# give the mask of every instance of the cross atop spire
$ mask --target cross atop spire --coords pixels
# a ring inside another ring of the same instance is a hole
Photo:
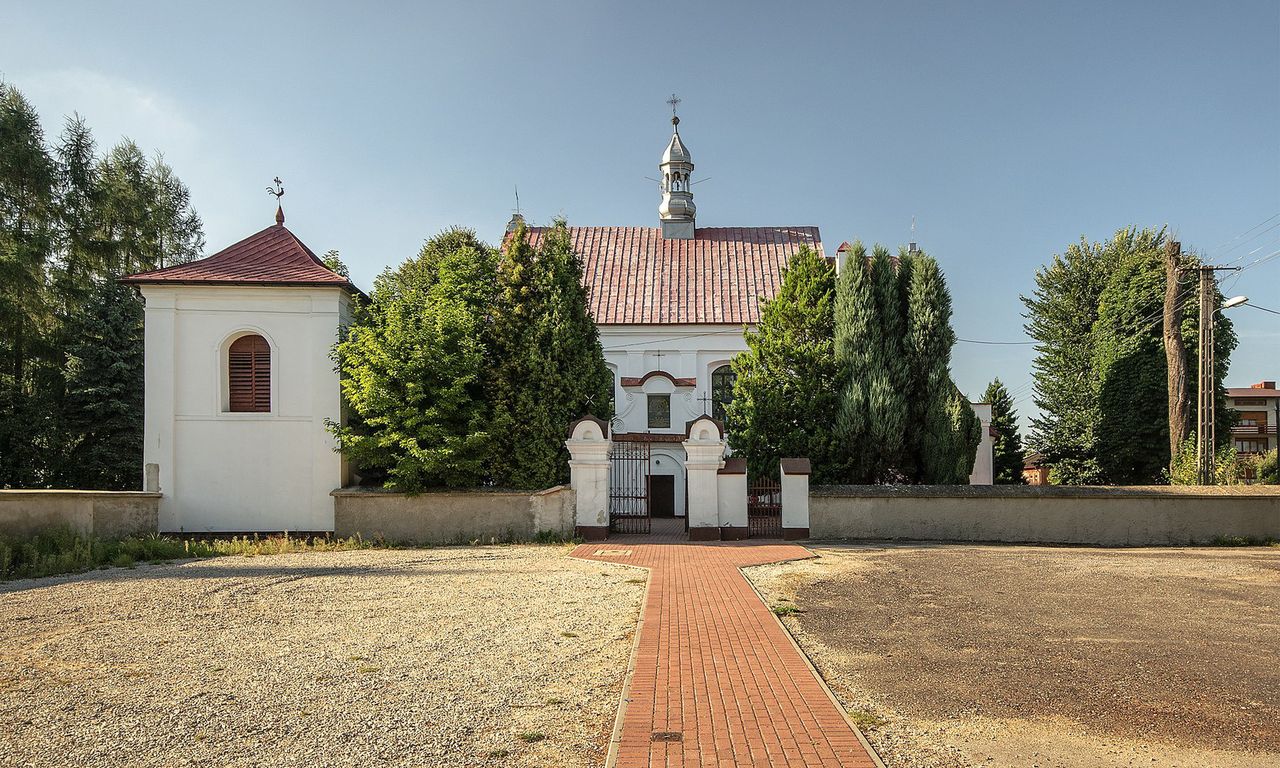
[[[677,131],[678,129],[679,119],[676,113],[678,104],[682,102],[680,98],[678,98],[674,92],[666,102],[666,103],[670,105],[672,110],[672,122],[673,126],[677,126]]]

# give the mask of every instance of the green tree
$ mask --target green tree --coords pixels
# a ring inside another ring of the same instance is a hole
[[[874,280],[868,265],[865,248],[861,242],[854,242],[836,282],[834,313],[834,349],[840,397],[835,418],[836,434],[840,444],[839,454],[844,460],[843,478],[845,482],[860,484],[876,482],[879,465],[871,435],[872,381],[884,377],[880,357],[879,332],[881,324]]]
[[[929,484],[963,484],[968,482],[980,437],[980,424],[967,399],[959,392],[951,378],[949,366],[955,335],[951,325],[952,304],[944,276],[936,260],[921,251],[915,255],[909,290],[906,350],[912,372],[911,398],[920,410],[914,425],[919,439],[916,449],[917,481]]]
[[[65,456],[56,482],[64,487],[116,490],[132,490],[140,486],[143,447],[144,365],[143,305],[132,289],[110,280],[97,280],[85,309],[70,322],[72,343],[67,350],[67,377],[62,424]]]
[[[1018,426],[1018,417],[1007,389],[997,377],[989,385],[983,395],[983,401],[990,404],[992,410],[991,427],[995,434],[993,441],[993,475],[995,484],[1021,484],[1025,482],[1022,473],[1024,462],[1024,452]]]
[[[1280,453],[1276,450],[1272,450],[1259,458],[1256,470],[1257,474],[1258,482],[1264,484],[1280,484]]]
[[[434,486],[466,487],[479,485],[485,476],[490,438],[488,427],[490,408],[483,388],[487,358],[484,340],[488,315],[494,299],[496,253],[468,230],[452,229],[432,238],[416,257],[395,270],[388,269],[376,281],[370,305],[358,309],[355,321],[336,348],[344,398],[354,417],[348,426],[332,425],[342,451],[361,468],[385,468],[388,487],[415,493]]]
[[[536,249],[531,245],[527,228],[521,223],[508,240],[499,257],[497,275],[499,289],[491,325],[489,395],[493,404],[493,445],[490,474],[495,485],[516,488],[542,488],[568,479],[568,458],[563,443],[568,425],[586,413],[608,419],[612,414],[612,377],[605,362],[596,326],[589,313],[587,292],[582,285],[582,259],[574,252],[566,223],[558,219],[540,238]]]
[[[1034,370],[1036,400],[1043,414],[1032,422],[1031,445],[1045,456],[1054,483],[1073,484],[1162,482],[1170,460],[1168,442],[1166,364],[1162,339],[1162,317],[1165,282],[1163,258],[1164,230],[1125,228],[1103,243],[1079,242],[1037,272],[1035,295],[1022,298],[1027,310],[1027,333],[1038,341]],[[1215,346],[1219,431],[1229,433],[1232,413],[1225,405],[1224,377],[1237,340],[1229,319],[1218,314]],[[1193,276],[1181,292],[1180,319],[1190,369],[1195,370],[1198,351],[1198,299]],[[1186,258],[1188,268],[1197,265],[1194,256]]]
[[[349,278],[349,271],[347,267],[340,257],[339,251],[335,249],[330,249],[325,253],[321,259],[325,267],[343,277]]]
[[[29,486],[44,482],[44,426],[51,409],[47,391],[37,385],[42,373],[41,362],[52,358],[48,343],[54,317],[45,284],[45,266],[52,257],[56,233],[55,187],[57,168],[45,145],[43,130],[33,107],[16,88],[0,80],[0,485]]]
[[[768,477],[776,474],[780,457],[809,457],[813,465],[814,483],[843,482],[843,470],[830,418],[840,404],[837,364],[834,353],[834,311],[835,277],[833,267],[808,247],[802,247],[786,264],[778,294],[762,306],[760,323],[745,335],[748,350],[735,357],[731,364],[736,375],[732,400],[726,406],[727,429],[734,450],[746,456],[752,476]]]

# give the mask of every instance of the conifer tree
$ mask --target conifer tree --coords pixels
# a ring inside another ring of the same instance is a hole
[[[991,427],[995,434],[993,441],[993,478],[995,484],[1021,484],[1025,482],[1022,473],[1024,462],[1024,452],[1018,427],[1017,414],[1013,406],[1013,401],[1007,389],[997,377],[989,385],[983,395],[983,401],[990,404],[992,410]]]
[[[877,334],[881,325],[873,279],[867,264],[865,247],[859,242],[855,242],[838,277],[836,284],[834,318],[834,349],[840,397],[835,419],[836,433],[840,445],[839,454],[844,460],[843,478],[845,482],[859,484],[874,482],[878,463],[871,437],[872,381],[880,352]]]
[[[869,399],[869,437],[875,449],[872,476],[878,483],[906,479],[902,472],[906,432],[908,428],[908,394],[910,382],[910,372],[903,344],[906,331],[906,319],[894,262],[887,249],[877,244],[874,249],[870,267],[879,324],[875,330],[876,342],[872,347],[874,355],[871,367],[867,372]]]
[[[494,438],[490,474],[496,486],[518,488],[543,488],[568,479],[568,458],[563,443],[568,425],[586,413],[608,419],[612,414],[612,377],[605,362],[596,326],[589,313],[587,292],[582,283],[582,263],[573,248],[566,222],[558,220],[541,235],[537,249],[530,244],[527,228],[522,222],[508,240],[499,258],[497,275],[499,292],[493,315],[489,388],[494,408]]]
[[[736,375],[732,400],[726,406],[727,430],[734,450],[746,456],[751,476],[776,476],[780,457],[809,457],[813,465],[814,483],[843,482],[843,461],[839,456],[831,420],[840,403],[834,347],[835,275],[831,265],[806,246],[801,248],[786,264],[777,296],[762,305],[758,327],[745,333],[748,350],[735,357],[731,364]]]
[[[140,487],[143,443],[144,371],[143,305],[132,289],[110,280],[98,279],[91,290],[85,310],[76,315],[70,325],[72,342],[67,351],[67,377],[62,426],[65,451],[56,482],[63,487],[115,490],[132,490]]]

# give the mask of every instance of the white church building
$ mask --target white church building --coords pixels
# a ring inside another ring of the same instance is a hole
[[[759,322],[762,303],[774,297],[780,289],[784,265],[803,245],[825,257],[819,229],[812,226],[697,227],[691,180],[695,163],[679,132],[679,118],[672,116],[673,133],[659,163],[661,197],[657,227],[570,227],[573,246],[583,259],[584,277],[608,366],[614,375],[615,418],[611,427],[614,442],[650,442],[650,505],[653,516],[683,516],[686,511],[683,441],[688,423],[705,414],[723,422],[725,404],[732,396],[733,380],[730,360],[747,349],[743,331]],[[990,405],[975,402],[974,409],[982,424],[982,437],[969,483],[991,485],[993,477]],[[530,241],[536,243],[544,230],[530,227]],[[510,233],[519,219],[519,214],[507,226]]]

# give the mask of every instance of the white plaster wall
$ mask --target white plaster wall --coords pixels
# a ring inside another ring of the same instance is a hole
[[[744,326],[724,324],[703,324],[699,325],[602,325],[599,330],[606,361],[615,374],[615,432],[658,432],[684,435],[686,423],[710,411],[710,374],[716,368],[727,363],[738,353],[747,349],[743,336]],[[671,393],[671,428],[650,430],[647,426],[646,397],[647,393]],[[696,387],[673,387],[670,381],[661,377],[652,378],[641,388],[623,388],[620,382],[623,377],[640,377],[653,370],[663,370],[677,378],[696,378]]]
[[[338,288],[148,286],[141,288],[146,302],[146,402],[144,464],[155,463],[160,467],[160,530],[169,531],[333,530],[333,489],[343,486],[345,468],[325,421],[342,419],[338,378],[330,353],[340,327],[350,316],[350,298]],[[268,413],[228,413],[225,352],[230,342],[244,333],[259,333],[270,343],[272,352],[272,411]]]

